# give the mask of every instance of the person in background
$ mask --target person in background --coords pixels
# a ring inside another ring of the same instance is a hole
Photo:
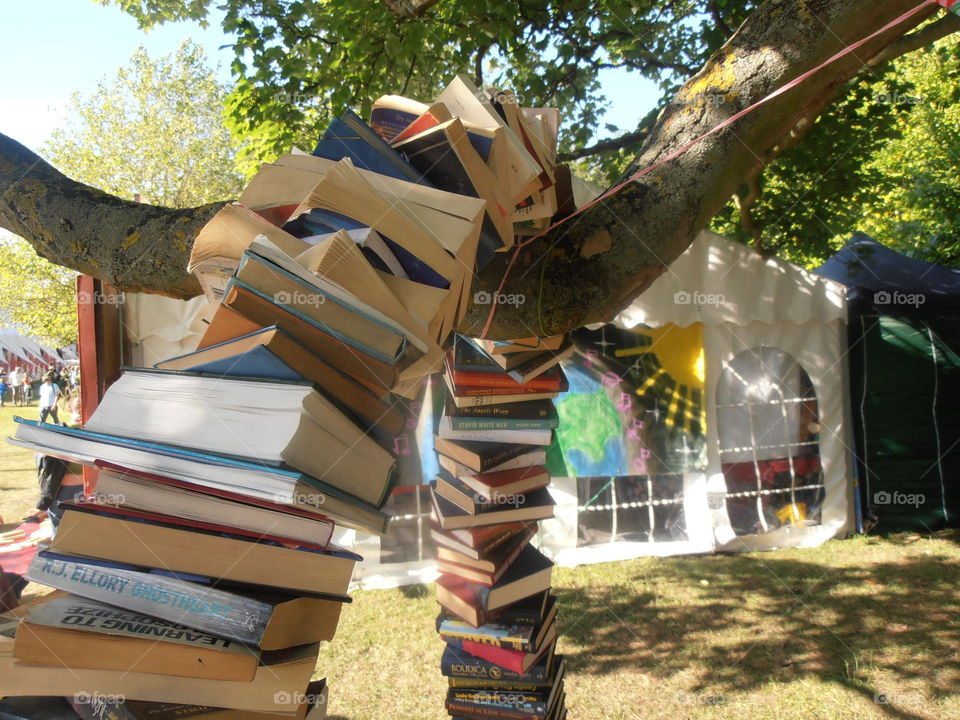
[[[12,398],[14,406],[18,406],[21,404],[22,392],[22,370],[18,367],[13,367],[10,371],[7,377],[7,383],[11,389],[12,393]]]
[[[21,401],[23,405],[28,405],[32,400],[32,380],[28,371],[22,369],[22,380]]]
[[[46,422],[48,415],[52,417],[55,424],[61,424],[58,415],[57,403],[61,394],[59,386],[53,383],[53,376],[48,372],[44,377],[39,392],[40,423]]]
[[[0,367],[0,407],[5,407],[6,394],[8,387],[6,383],[6,374],[4,369]]]

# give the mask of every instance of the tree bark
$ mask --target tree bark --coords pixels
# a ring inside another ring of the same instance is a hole
[[[52,262],[98,278],[121,290],[158,293],[179,298],[188,298],[201,293],[199,283],[185,271],[192,242],[199,231],[226,202],[220,202],[188,209],[173,209],[125,200],[68,178],[30,150],[11,138],[0,134],[0,226],[27,239],[39,254]]]
[[[689,244],[753,169],[810,109],[810,99],[828,97],[871,59],[938,9],[933,5],[712,137],[522,249],[503,290],[518,302],[499,306],[488,336],[503,338],[561,333],[594,321],[607,320],[650,285]],[[48,260],[103,279],[121,289],[188,297],[199,293],[199,287],[185,272],[191,242],[199,230],[225,203],[178,210],[130,202],[70,180],[20,144],[0,134],[0,226],[25,237]],[[660,114],[632,167],[644,168],[823,61],[846,45],[866,36],[918,4],[916,0],[770,0],[759,8]],[[474,280],[474,290],[496,292],[510,259],[503,253]],[[487,321],[489,305],[471,306],[459,330],[478,335]]]

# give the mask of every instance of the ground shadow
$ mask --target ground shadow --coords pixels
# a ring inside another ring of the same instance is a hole
[[[662,679],[696,667],[699,692],[715,694],[760,690],[765,683],[815,676],[865,696],[892,719],[920,720],[909,702],[885,702],[881,695],[898,693],[897,687],[923,688],[921,699],[931,703],[955,693],[960,654],[957,591],[960,567],[953,559],[934,555],[915,557],[903,564],[864,561],[860,567],[833,567],[767,553],[658,560],[652,578],[647,564],[634,585],[557,589],[563,633],[575,650],[567,653],[568,669],[577,674],[608,674],[631,663]],[[676,595],[636,591],[653,584],[676,583],[689,589],[682,603]],[[882,670],[884,676],[897,678],[896,687],[872,687],[865,674],[866,667]],[[876,658],[898,658],[895,666],[883,667]]]

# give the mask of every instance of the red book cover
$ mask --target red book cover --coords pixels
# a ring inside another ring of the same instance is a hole
[[[527,653],[523,651],[500,647],[471,640],[464,639],[461,644],[462,649],[470,654],[520,674],[524,673],[542,657],[552,645],[552,642],[545,642],[537,653]]]
[[[413,136],[439,125],[441,121],[428,111],[419,116],[389,142],[394,145]]]
[[[506,372],[502,371],[494,371],[484,372],[472,370],[459,370],[455,367],[453,351],[449,351],[446,357],[447,369],[455,386],[496,388],[505,392],[512,390],[527,390],[533,392],[557,392],[568,389],[566,379],[559,367],[554,367],[524,384],[519,383]]]
[[[235,501],[245,504],[277,511],[335,525],[333,521],[323,514],[311,512],[296,506],[273,503],[264,499],[245,495],[218,488],[203,486],[175,479],[131,469],[107,461],[95,460],[96,467],[191,491]]]

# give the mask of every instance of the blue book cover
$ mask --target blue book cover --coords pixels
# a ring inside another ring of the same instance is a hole
[[[384,175],[432,187],[430,183],[414,168],[408,163],[354,112],[348,109],[340,118],[335,118],[327,128],[312,154],[316,156],[336,161],[349,157],[356,167],[372,171]]]
[[[175,458],[196,466],[189,476],[172,472],[167,473],[171,477],[197,483],[205,474],[204,467],[226,469],[238,477],[256,483],[256,478],[270,477],[294,491],[301,484],[310,486],[326,496],[326,503],[317,509],[329,515],[339,524],[343,524],[343,519],[333,508],[330,501],[335,499],[342,508],[355,508],[356,512],[351,514],[356,522],[364,521],[364,529],[380,528],[385,531],[390,516],[380,511],[379,507],[348,494],[316,478],[286,467],[256,459],[217,454],[171,445],[94,432],[88,430],[45,424],[15,416],[13,422],[32,428],[101,445],[123,448],[153,455]],[[113,459],[108,451],[103,451],[87,461],[104,460],[125,467],[129,465],[122,458]],[[389,494],[393,483],[389,483],[384,491],[383,502]],[[163,472],[155,467],[144,468],[147,472]],[[54,454],[55,447],[48,445],[49,454]],[[71,460],[82,461],[65,451]],[[276,503],[276,497],[267,497]]]

